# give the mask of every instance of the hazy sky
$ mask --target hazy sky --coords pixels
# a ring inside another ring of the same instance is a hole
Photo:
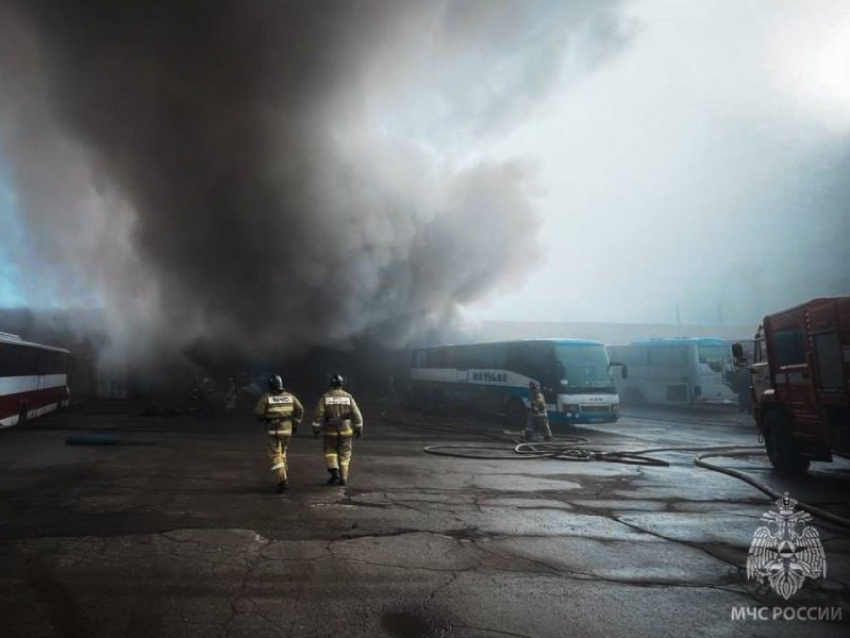
[[[540,2],[434,3],[452,9],[452,20],[414,3],[387,22],[392,29],[365,30],[363,40],[349,44],[358,60],[349,83],[336,79],[321,91],[335,97],[322,122],[322,145],[333,150],[334,195],[325,203],[353,223],[362,214],[385,238],[359,240],[347,263],[370,303],[352,306],[347,329],[329,325],[329,333],[346,335],[404,320],[404,315],[368,310],[377,303],[441,308],[435,317],[451,316],[453,307],[474,319],[675,322],[677,305],[683,322],[753,325],[763,314],[820,295],[850,292],[850,1],[776,0]],[[0,131],[0,304],[93,304],[146,277],[162,284],[162,262],[147,275],[152,253],[133,233],[134,209],[144,206],[125,193],[139,187],[138,172],[128,170],[110,181],[110,166],[97,157],[90,175],[84,168],[91,152],[121,161],[128,141],[111,146],[81,125],[86,154],[72,149],[75,135],[23,163],[10,149],[13,127]],[[58,249],[55,235],[49,239],[58,269],[38,261],[37,234],[52,226],[30,224],[39,184],[20,176],[29,164],[54,167],[40,176],[67,182],[68,205],[83,221],[68,228],[70,247]],[[161,285],[145,285],[112,310],[129,314],[161,301]],[[405,289],[432,271],[443,294],[416,295]],[[398,225],[388,201],[417,201],[425,203]],[[408,248],[423,261],[403,283],[388,274],[403,269]],[[360,253],[375,250],[383,269],[372,270]],[[40,136],[50,139],[50,126],[34,126]],[[198,282],[187,281],[175,290],[182,294]],[[434,255],[446,255],[441,268],[434,268]],[[304,290],[321,288],[318,274]],[[464,262],[463,245],[469,246],[471,266]],[[30,198],[18,197],[25,181]],[[26,66],[15,61],[15,79]],[[38,82],[26,90],[40,96]],[[474,214],[456,211],[481,206]]]
[[[546,221],[542,232],[549,260],[521,290],[480,306],[477,316],[494,317],[627,321],[675,321],[676,303],[685,322],[715,322],[719,303],[726,323],[752,323],[764,314],[818,295],[850,293],[850,2],[742,1],[630,3],[626,9],[638,25],[631,45],[603,69],[573,86],[566,81],[537,114],[495,145],[500,153],[532,155],[542,167],[540,205]]]

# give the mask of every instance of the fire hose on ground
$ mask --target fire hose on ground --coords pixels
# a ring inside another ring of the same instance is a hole
[[[526,442],[513,438],[514,447],[475,445],[436,445],[424,447],[424,452],[434,455],[477,460],[532,460],[547,459],[578,462],[600,461],[651,467],[669,467],[671,463],[648,455],[667,452],[699,452],[692,460],[696,466],[724,474],[743,481],[775,499],[781,498],[783,494],[741,471],[707,462],[708,458],[723,457],[731,458],[742,457],[766,456],[764,448],[734,446],[665,447],[631,451],[594,449],[580,445],[590,442],[585,437],[569,436],[550,442]],[[818,507],[800,502],[797,507],[823,520],[839,527],[850,528],[850,519],[838,516]]]

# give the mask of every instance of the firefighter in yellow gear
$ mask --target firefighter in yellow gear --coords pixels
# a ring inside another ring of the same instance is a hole
[[[553,439],[548,419],[548,413],[545,398],[538,383],[532,380],[529,384],[529,410],[526,422],[525,437],[528,441],[532,440],[537,430],[541,430],[546,441],[550,441]]]
[[[314,414],[313,423],[314,437],[323,436],[323,451],[326,464],[330,477],[326,484],[345,486],[348,481],[350,464],[352,453],[352,437],[360,438],[363,428],[363,420],[359,409],[352,395],[342,389],[345,380],[339,375],[334,373],[330,381],[330,389],[320,398]]]
[[[291,437],[297,430],[304,413],[303,406],[293,394],[284,390],[283,383],[280,376],[272,376],[268,382],[268,392],[259,398],[255,408],[255,414],[258,419],[267,423],[268,445],[268,453],[272,463],[271,470],[276,476],[278,483],[278,492],[282,493],[288,489],[287,475],[287,448]]]

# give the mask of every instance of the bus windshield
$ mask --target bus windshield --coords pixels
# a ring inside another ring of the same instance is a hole
[[[608,355],[603,345],[597,344],[573,344],[569,345],[556,345],[555,350],[561,386],[572,388],[609,388],[613,386],[613,381],[610,373]]]
[[[718,372],[721,371],[723,364],[729,356],[729,347],[722,345],[706,345],[700,344],[698,349],[699,353],[699,363],[708,364],[711,369]]]

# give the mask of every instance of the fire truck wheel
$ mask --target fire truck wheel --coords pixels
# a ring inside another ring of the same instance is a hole
[[[808,470],[811,460],[801,455],[799,447],[791,435],[790,429],[787,419],[779,412],[770,412],[765,415],[764,420],[765,425],[764,432],[765,447],[769,458],[773,466],[778,470],[782,472],[800,473]]]

